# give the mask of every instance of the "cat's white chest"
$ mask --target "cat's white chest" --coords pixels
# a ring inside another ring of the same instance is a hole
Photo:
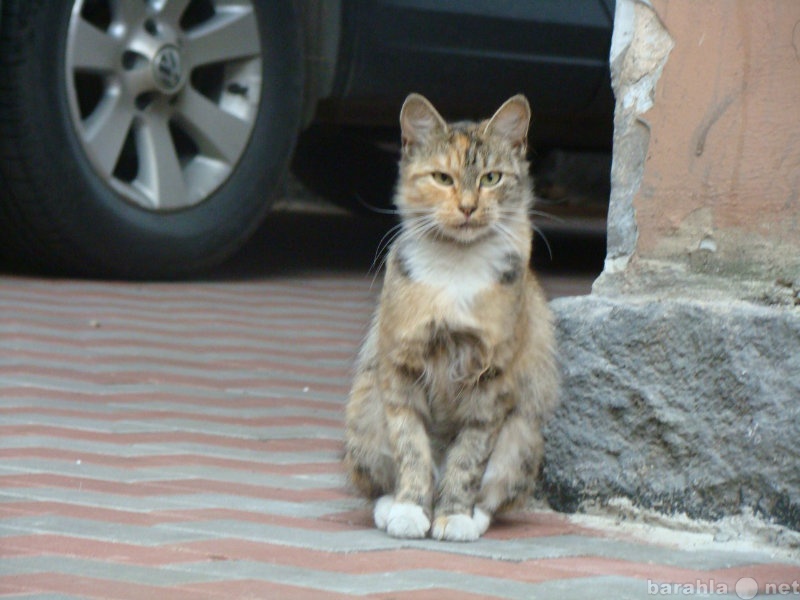
[[[486,290],[497,283],[498,269],[509,249],[504,245],[487,241],[465,246],[425,240],[421,240],[414,244],[410,244],[402,249],[403,259],[412,279],[436,290],[442,302],[453,304],[455,308],[468,309],[477,295]]]

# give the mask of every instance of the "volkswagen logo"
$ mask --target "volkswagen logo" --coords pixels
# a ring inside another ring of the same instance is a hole
[[[174,46],[168,45],[161,48],[155,57],[152,64],[156,82],[165,92],[172,92],[178,89],[182,82],[183,76],[183,71],[180,51]]]

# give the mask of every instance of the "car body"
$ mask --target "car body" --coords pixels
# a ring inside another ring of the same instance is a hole
[[[608,79],[608,54],[613,17],[612,0],[513,0],[504,2],[429,0],[130,0],[1,0],[0,11],[0,105],[0,214],[5,245],[15,256],[38,266],[75,274],[143,278],[176,276],[218,262],[236,250],[262,221],[285,175],[299,134],[311,125],[395,127],[400,104],[410,91],[422,92],[451,119],[483,116],[515,92],[525,93],[534,109],[533,145],[609,148],[613,105]]]
[[[312,95],[311,112],[318,121],[364,125],[396,125],[400,105],[410,90],[422,93],[452,119],[468,119],[487,114],[513,93],[524,92],[533,107],[535,127],[532,133],[534,143],[592,148],[606,147],[610,144],[612,100],[609,82],[608,56],[613,18],[613,0],[585,0],[488,2],[481,0],[442,1],[432,0],[382,0],[339,4],[340,21],[326,17],[337,8],[324,9],[316,18],[308,14],[304,21],[328,24],[319,44],[307,53],[309,80],[324,82]],[[325,3],[305,4],[307,12],[315,4],[321,8]],[[321,65],[333,65],[333,71],[321,70]]]

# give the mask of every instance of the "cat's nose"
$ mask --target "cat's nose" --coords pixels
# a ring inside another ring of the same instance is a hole
[[[477,210],[477,206],[473,204],[465,204],[461,203],[463,204],[459,204],[459,209],[465,216],[469,217]]]

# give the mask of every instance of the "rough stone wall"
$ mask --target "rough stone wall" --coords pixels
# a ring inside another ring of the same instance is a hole
[[[800,384],[800,316],[796,312],[735,301],[720,302],[683,299],[655,301],[585,296],[554,300],[565,385],[562,407],[548,426],[544,478],[547,495],[553,507],[572,512],[585,500],[624,496],[645,507],[713,519],[747,507],[800,531]]]
[[[618,0],[611,54],[612,81],[617,98],[607,260],[591,296],[554,300],[564,375],[563,404],[548,427],[544,482],[549,501],[557,508],[573,511],[584,500],[626,496],[643,506],[713,518],[747,507],[800,530],[800,306],[800,3],[796,0],[703,0]]]

